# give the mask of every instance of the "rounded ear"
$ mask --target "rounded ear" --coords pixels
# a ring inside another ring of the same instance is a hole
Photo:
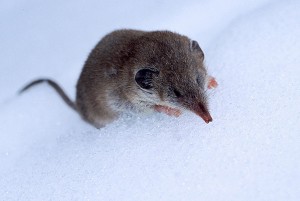
[[[145,68],[147,69],[142,69],[137,72],[135,76],[135,80],[138,85],[142,88],[145,89],[149,89],[153,88],[153,77],[158,75],[159,73],[159,71],[157,70],[151,69]]]
[[[191,49],[193,52],[197,52],[200,53],[202,58],[204,59],[204,54],[197,41],[193,40],[191,42]]]

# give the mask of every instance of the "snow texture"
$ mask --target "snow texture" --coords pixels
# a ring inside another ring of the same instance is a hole
[[[251,0],[247,1],[234,0],[188,1],[140,1],[134,0],[118,2],[114,1],[48,1],[21,0],[17,1],[1,1],[0,6],[0,39],[1,43],[0,54],[0,200],[197,200],[215,201],[222,200],[273,200],[299,200],[300,192],[300,9],[300,1]],[[117,28],[134,28],[146,30],[168,29],[188,36],[198,41],[204,50],[209,71],[219,81],[219,88],[210,92],[210,107],[214,121],[207,125],[198,117],[190,112],[176,119],[161,114],[126,116],[99,131],[82,121],[78,115],[65,105],[54,91],[47,85],[37,86],[21,96],[14,95],[28,81],[41,76],[53,78],[61,84],[74,100],[76,82],[84,62],[90,50],[103,35]]]

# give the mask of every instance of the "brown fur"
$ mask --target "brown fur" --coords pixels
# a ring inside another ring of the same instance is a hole
[[[168,31],[157,31],[149,32],[133,30],[117,30],[105,36],[96,46],[91,52],[86,61],[77,84],[77,90],[76,101],[72,102],[66,95],[59,85],[48,79],[42,79],[36,80],[24,87],[21,91],[22,92],[34,85],[43,82],[47,82],[61,95],[65,102],[79,113],[83,119],[92,124],[98,128],[102,127],[118,118],[121,113],[128,111],[151,111],[156,110],[171,114],[179,115],[181,110],[189,110],[194,112],[202,118],[207,123],[212,121],[208,108],[206,94],[207,73],[203,63],[204,55],[201,49],[196,41],[192,41],[188,37]]]
[[[169,31],[160,31],[148,32],[132,30],[119,30],[106,35],[96,46],[90,54],[84,66],[79,80],[77,84],[77,92],[76,105],[83,118],[92,123],[97,127],[101,127],[111,122],[117,118],[120,113],[127,109],[135,109],[139,111],[146,110],[157,104],[169,105],[180,108],[191,109],[198,106],[192,106],[199,102],[207,107],[206,98],[204,90],[204,86],[200,86],[196,81],[198,74],[203,81],[206,76],[206,70],[203,63],[204,56],[202,51],[191,51],[191,40],[185,36],[180,35]],[[154,79],[153,95],[146,96],[150,100],[145,100],[145,93],[136,83],[134,79],[135,73],[140,69],[145,67],[158,69],[160,75]],[[169,91],[174,87],[182,93],[186,97],[178,102],[177,98]],[[204,80],[201,85],[205,84]]]

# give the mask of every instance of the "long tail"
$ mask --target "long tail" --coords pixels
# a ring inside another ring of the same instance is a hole
[[[19,94],[23,93],[25,91],[33,86],[41,83],[46,82],[52,87],[56,90],[56,92],[60,95],[67,105],[68,105],[73,109],[76,111],[77,111],[75,103],[70,99],[59,85],[55,82],[49,79],[37,79],[39,80],[35,80],[26,85],[26,86],[19,91]]]

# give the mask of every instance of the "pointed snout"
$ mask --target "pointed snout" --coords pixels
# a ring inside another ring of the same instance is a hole
[[[197,103],[199,104],[195,104],[191,109],[194,113],[201,117],[206,123],[212,122],[213,119],[212,118],[207,108],[208,107],[204,105],[201,103]]]

